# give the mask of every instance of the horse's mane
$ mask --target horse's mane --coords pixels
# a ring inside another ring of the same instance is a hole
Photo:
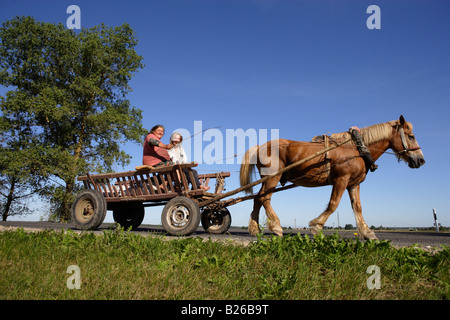
[[[363,128],[360,131],[364,144],[368,145],[384,140],[388,139],[392,134],[392,127],[398,123],[397,119],[389,122],[377,124]],[[348,132],[337,133],[331,134],[331,138],[338,141],[343,140],[351,136]],[[354,144],[356,143],[352,140],[347,144]]]

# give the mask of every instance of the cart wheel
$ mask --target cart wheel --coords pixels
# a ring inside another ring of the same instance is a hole
[[[107,209],[107,205],[105,200],[102,194],[96,190],[90,189],[83,191],[77,195],[71,207],[71,216],[74,223],[77,229],[85,230],[94,229],[98,228],[101,225],[105,218]]]
[[[145,207],[141,204],[133,204],[131,205],[122,205],[113,209],[113,217],[114,221],[122,226],[127,231],[130,227],[132,231],[133,230],[137,229],[141,224],[144,218],[145,212]]]
[[[198,228],[200,221],[200,211],[198,205],[190,198],[180,196],[172,199],[164,206],[161,218],[162,224],[166,232],[172,235],[182,236],[191,234]]]
[[[209,209],[205,209],[202,213],[201,220],[202,225],[205,230],[206,231],[212,234],[222,234],[226,232],[230,228],[231,224],[231,216],[229,211],[227,208],[223,208],[219,211],[213,211]]]

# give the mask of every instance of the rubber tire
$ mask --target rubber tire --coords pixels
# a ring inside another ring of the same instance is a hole
[[[189,235],[196,231],[200,223],[201,216],[199,207],[195,201],[189,198],[181,196],[178,196],[167,202],[162,211],[161,218],[162,226],[168,234],[178,236],[184,236]]]
[[[222,208],[219,212],[215,211],[212,211],[208,209],[203,210],[201,217],[201,222],[204,230],[211,234],[222,234],[228,231],[231,225],[231,214],[227,208]],[[215,216],[210,216],[213,214]]]
[[[98,228],[103,222],[105,218],[107,210],[107,204],[105,199],[101,193],[96,190],[92,189],[87,189],[78,194],[75,199],[71,207],[71,213],[72,221],[77,229],[84,230],[93,230]]]
[[[114,221],[124,228],[124,230],[129,230],[131,227],[131,230],[135,230],[141,225],[145,215],[145,207],[141,204],[135,204],[123,205],[118,206],[113,209],[113,217]]]

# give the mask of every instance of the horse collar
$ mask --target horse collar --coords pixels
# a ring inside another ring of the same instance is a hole
[[[364,143],[360,134],[360,129],[356,127],[351,127],[349,130],[350,135],[351,134],[352,138],[355,142],[358,150],[366,165],[366,168],[370,169],[371,172],[374,172],[378,167],[375,163],[375,161],[371,155],[369,150],[365,144]]]

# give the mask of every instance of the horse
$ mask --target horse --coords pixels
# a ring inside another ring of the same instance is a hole
[[[368,164],[361,155],[357,147],[357,143],[352,139],[338,147],[303,163],[281,174],[274,175],[279,171],[289,165],[306,158],[324,149],[325,143],[321,143],[309,141],[296,141],[285,139],[275,139],[267,142],[261,146],[257,145],[251,148],[245,153],[240,169],[240,184],[242,188],[251,182],[251,177],[256,166],[261,176],[275,175],[262,183],[259,193],[254,197],[253,210],[251,214],[248,229],[251,236],[261,232],[259,225],[259,211],[264,206],[268,220],[268,228],[277,235],[282,237],[283,233],[278,217],[270,204],[272,195],[280,181],[284,184],[288,181],[297,186],[312,187],[332,186],[331,196],[327,208],[317,217],[308,223],[313,234],[319,233],[329,217],[337,208],[345,190],[348,191],[358,230],[358,236],[362,239],[377,239],[376,235],[367,225],[363,218],[360,197],[360,184],[364,181],[369,170]],[[418,168],[425,164],[424,156],[414,135],[412,123],[406,121],[402,114],[399,119],[359,129],[361,140],[370,152],[370,157],[375,161],[390,148],[400,161],[405,161],[410,168]],[[337,143],[351,136],[349,132],[342,132],[326,137],[330,143]],[[246,193],[252,193],[252,188],[246,188]]]

